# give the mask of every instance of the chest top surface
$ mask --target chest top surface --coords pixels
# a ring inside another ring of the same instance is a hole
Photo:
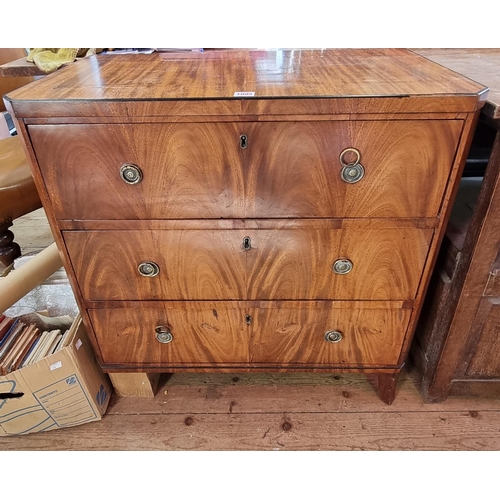
[[[10,94],[9,99],[13,101],[71,101],[176,100],[239,100],[238,92],[254,92],[253,99],[366,97],[470,96],[485,93],[485,87],[410,51],[403,49],[344,49],[318,50],[284,50],[208,51],[201,53],[177,53],[142,55],[99,55],[82,60]]]

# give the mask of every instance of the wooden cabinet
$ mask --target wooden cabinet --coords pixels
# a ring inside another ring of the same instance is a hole
[[[500,347],[499,343],[500,319],[500,81],[498,73],[491,70],[500,64],[500,49],[469,49],[461,50],[423,49],[425,56],[491,86],[487,102],[482,111],[463,178],[461,179],[456,199],[432,277],[412,349],[412,357],[422,380],[422,391],[426,400],[435,402],[442,401],[449,395],[477,394],[498,397],[500,386]]]
[[[405,50],[303,50],[295,51],[242,51],[136,56],[98,57],[82,60],[9,97],[31,159],[34,175],[101,365],[109,372],[296,370],[372,372],[379,376],[379,394],[389,404],[394,398],[397,376],[405,361],[454,192],[485,91],[483,87]]]

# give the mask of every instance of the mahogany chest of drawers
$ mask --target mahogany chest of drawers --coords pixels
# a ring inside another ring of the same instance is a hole
[[[403,366],[481,103],[487,89],[406,50],[289,50],[90,57],[9,95],[8,99],[32,163],[33,173],[100,364],[107,372],[246,371],[354,371],[377,374],[380,397],[391,404],[399,371]]]

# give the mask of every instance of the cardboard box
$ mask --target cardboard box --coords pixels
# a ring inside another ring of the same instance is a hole
[[[71,344],[60,351],[45,358],[34,364],[0,377],[0,436],[32,433],[79,425],[101,419],[107,408],[112,390],[108,376],[102,373],[95,360],[79,314],[75,321],[75,333]]]

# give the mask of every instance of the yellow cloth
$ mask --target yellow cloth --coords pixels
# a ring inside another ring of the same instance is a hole
[[[64,64],[74,62],[77,57],[86,57],[101,52],[103,49],[87,48],[31,48],[27,58],[27,62],[34,62],[36,66],[46,73],[52,72],[56,70]]]

